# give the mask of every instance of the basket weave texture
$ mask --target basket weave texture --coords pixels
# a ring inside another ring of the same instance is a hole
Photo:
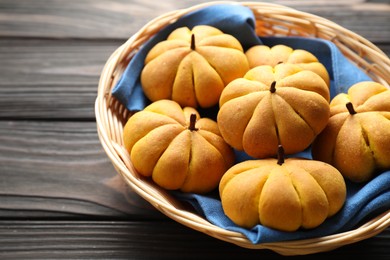
[[[361,68],[375,81],[389,88],[390,76],[390,59],[377,47],[369,41],[358,35],[326,19],[281,5],[257,2],[222,2],[218,1],[198,5],[185,9],[173,11],[160,16],[149,22],[111,54],[101,73],[95,105],[95,113],[99,138],[106,153],[116,170],[134,191],[150,203],[161,212],[172,219],[186,226],[221,240],[232,243],[245,248],[256,249],[269,249],[283,255],[303,255],[327,251],[375,236],[390,225],[390,210],[376,217],[357,228],[350,231],[322,237],[295,241],[253,244],[241,233],[226,230],[212,224],[163,190],[151,182],[138,174],[132,165],[129,155],[123,145],[122,133],[124,125],[131,114],[124,106],[111,95],[112,89],[116,84],[130,61],[141,45],[154,35],[162,28],[188,13],[212,5],[221,3],[246,6],[252,10],[256,19],[257,36],[298,36],[312,38],[321,38],[333,42],[347,58]]]

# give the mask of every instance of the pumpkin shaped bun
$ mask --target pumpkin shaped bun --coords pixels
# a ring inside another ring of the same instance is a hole
[[[329,102],[330,96],[328,87],[324,80],[314,72],[305,70],[294,64],[279,64],[274,67],[266,65],[255,67],[248,71],[243,78],[236,79],[227,85],[223,91],[219,102],[220,106],[217,116],[218,126],[225,141],[237,150],[242,150],[254,158],[264,158],[277,155],[277,145],[282,144],[287,155],[302,151],[308,147],[314,139],[325,127],[329,118]]]
[[[189,107],[181,108],[177,102],[170,100],[160,100],[152,103],[141,111],[137,112],[130,117],[124,127],[123,135],[124,145],[129,154],[133,165],[139,174],[151,178],[159,186],[168,190],[180,190],[184,192],[203,193],[209,192],[217,187],[221,177],[234,162],[234,153],[231,147],[225,143],[219,132],[216,122],[208,118],[200,118],[199,113],[193,108]]]
[[[330,165],[323,162],[301,158],[292,158],[284,159],[282,155],[277,159],[273,158],[249,160],[236,164],[229,169],[222,178],[219,187],[219,191],[224,212],[235,224],[249,229],[258,224],[283,231],[295,231],[300,228],[309,229],[317,227],[328,218],[336,214],[344,205],[346,198],[346,185],[343,177],[337,169]]]
[[[235,78],[242,77],[249,68],[248,62],[240,42],[233,36],[225,33],[214,27],[206,25],[198,25],[190,29],[186,27],[181,27],[171,32],[166,40],[158,43],[150,50],[145,59],[145,65],[141,73],[141,84],[146,97],[152,101],[156,101],[162,99],[170,99],[179,103],[182,107],[186,106],[207,108],[217,104],[221,93],[224,87]]]
[[[364,182],[370,180],[374,176],[377,171],[390,169],[390,90],[384,86],[378,83],[370,81],[363,81],[355,84],[349,88],[348,93],[341,93],[334,97],[330,104],[330,117],[329,122],[325,129],[317,136],[312,145],[312,154],[314,159],[323,161],[333,165],[347,178],[355,182]]]
[[[310,52],[302,49],[292,49],[291,47],[281,44],[271,47],[264,45],[256,45],[252,47],[246,51],[246,56],[247,56],[250,68],[258,66],[265,65],[275,66],[280,63],[286,63],[295,64],[299,66],[303,69],[312,71],[316,73],[326,82],[329,87],[330,81],[328,72],[324,65],[317,59],[317,57]]]

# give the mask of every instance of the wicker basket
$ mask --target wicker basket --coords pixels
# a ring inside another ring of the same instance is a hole
[[[115,168],[132,189],[168,217],[186,226],[221,240],[229,242],[245,248],[256,249],[269,249],[283,255],[303,255],[327,251],[377,235],[390,225],[390,210],[376,217],[365,224],[351,231],[317,238],[293,241],[256,244],[251,243],[243,234],[226,230],[212,224],[181,203],[166,192],[149,181],[137,174],[123,145],[122,134],[124,124],[131,114],[124,106],[111,95],[111,91],[132,58],[140,46],[162,28],[188,13],[208,6],[223,3],[248,6],[253,12],[257,21],[258,36],[299,36],[315,38],[322,38],[333,42],[347,58],[361,68],[374,80],[388,87],[390,80],[390,60],[380,49],[364,38],[326,19],[290,8],[275,4],[256,2],[222,2],[218,1],[194,6],[190,8],[174,11],[158,17],[148,23],[116,50],[108,59],[102,72],[98,88],[98,93],[95,105],[95,110],[98,134],[103,147]]]

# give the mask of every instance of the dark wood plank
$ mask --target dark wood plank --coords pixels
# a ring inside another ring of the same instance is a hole
[[[128,38],[148,22],[159,15],[175,10],[189,7],[210,1],[203,0],[178,1],[174,0],[162,1],[141,1],[117,0],[111,1],[97,0],[85,0],[81,1],[73,0],[66,1],[66,4],[53,0],[41,0],[32,2],[28,0],[2,0],[0,4],[0,15],[2,19],[0,29],[0,36],[9,37],[90,38]],[[270,2],[285,5],[303,11],[318,15],[331,20],[353,31],[374,42],[389,42],[390,36],[389,26],[390,22],[389,14],[390,8],[389,4],[379,2],[369,3],[361,0],[343,1],[332,0],[328,1],[289,1],[275,0]]]
[[[48,222],[42,221],[0,221],[0,259],[7,259],[149,259],[214,259],[227,257],[231,259],[285,259],[285,257],[268,249],[246,249],[204,234],[172,221],[139,222],[121,221],[52,221]],[[332,251],[300,256],[290,256],[289,259],[327,259],[334,256],[340,256],[350,259],[354,257],[376,259],[376,260],[387,259],[390,252],[387,242],[390,238],[390,230],[386,230],[377,236],[352,244],[340,247]]]
[[[39,121],[0,121],[0,218],[9,217],[36,217],[38,212],[44,212],[41,217],[52,212],[54,216],[62,216],[66,215],[75,217],[86,216],[143,219],[162,218],[161,214],[128,187],[117,173],[103,150],[97,135],[96,124],[92,122],[61,122]]]
[[[138,1],[116,0],[111,1],[97,0],[85,0],[81,1],[73,0],[69,0],[65,3],[61,1],[51,0],[39,0],[34,2],[27,0],[2,0],[0,4],[0,16],[3,17],[0,29],[0,36],[15,37],[84,38],[127,38],[154,17],[174,9],[176,4],[175,1]]]
[[[1,59],[0,68],[0,118],[94,118],[94,105],[100,73],[110,54],[123,43],[119,41],[87,41],[57,40],[14,40],[0,39],[0,55]]]

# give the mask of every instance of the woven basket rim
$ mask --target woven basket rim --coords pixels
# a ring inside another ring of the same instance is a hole
[[[271,21],[279,26],[270,35],[284,34],[286,31],[277,31],[283,26],[288,29],[287,33],[293,35],[301,33],[304,37],[322,38],[334,42],[347,57],[357,65],[365,70],[376,81],[388,87],[390,80],[390,60],[383,51],[366,39],[324,18],[281,5],[272,3],[251,2],[216,1],[195,5],[191,7],[168,12],[157,17],[146,24],[113,52],[106,62],[100,76],[95,104],[95,112],[98,136],[104,150],[118,173],[132,189],[161,212],[170,218],[186,226],[221,240],[249,249],[269,249],[283,255],[303,255],[327,251],[377,235],[390,225],[390,209],[353,230],[322,237],[300,240],[253,244],[241,233],[223,229],[214,225],[194,212],[183,209],[181,203],[172,198],[168,193],[137,174],[131,163],[128,153],[123,146],[122,133],[124,123],[131,114],[111,95],[111,91],[120,77],[128,63],[139,48],[146,41],[163,27],[175,21],[182,16],[193,11],[212,5],[221,4],[243,5],[249,7],[254,13],[257,21]],[[300,31],[300,26],[304,27],[305,31]],[[258,36],[268,32],[258,32]]]

